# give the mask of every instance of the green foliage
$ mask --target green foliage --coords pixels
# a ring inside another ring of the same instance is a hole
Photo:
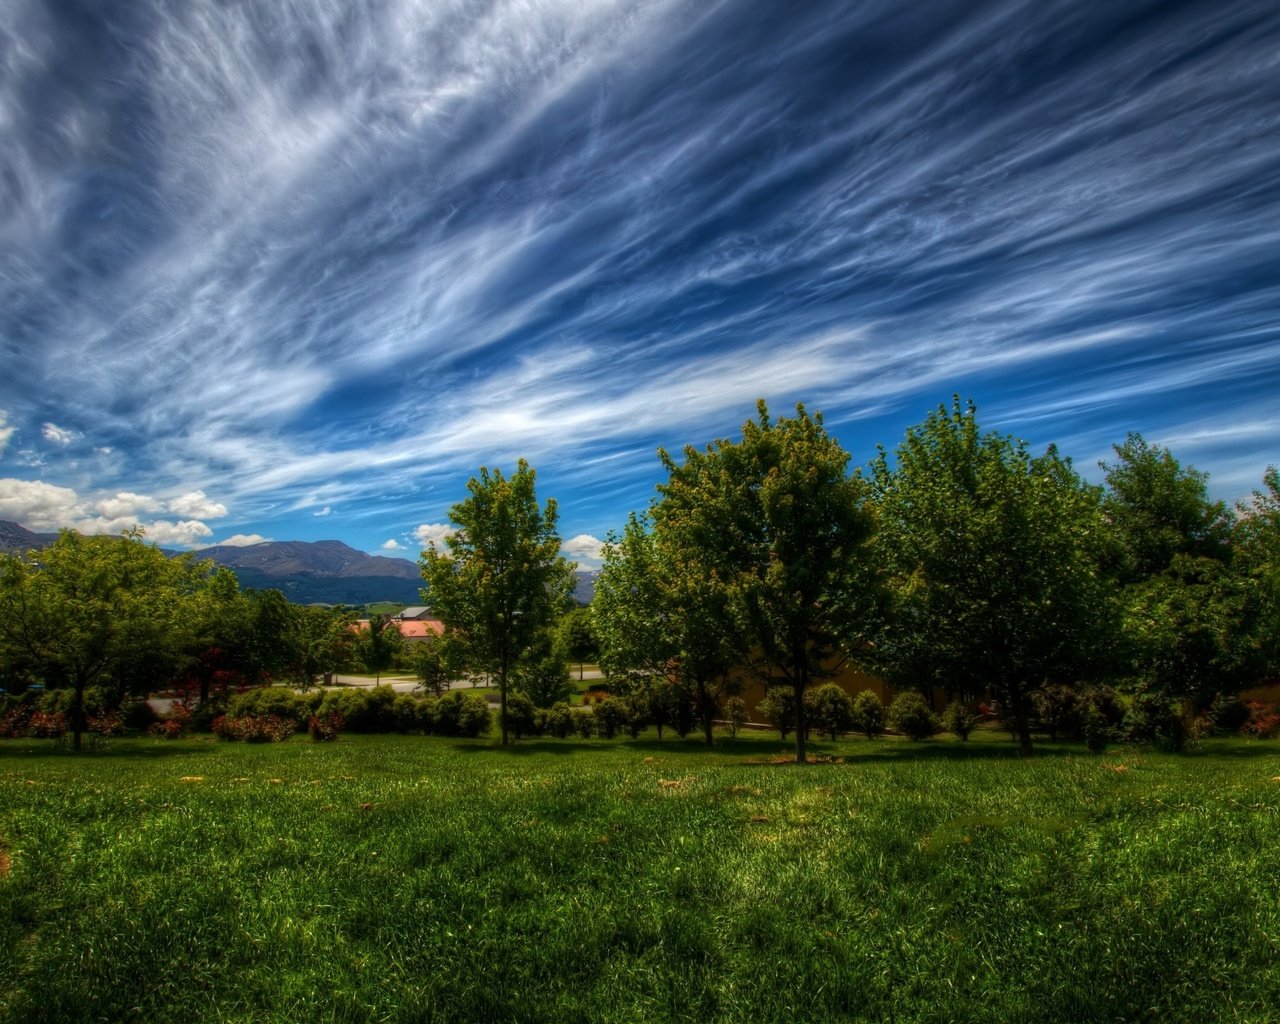
[[[231,719],[276,717],[292,721],[301,727],[320,704],[320,693],[303,694],[289,688],[279,687],[262,687],[249,690],[231,697],[228,702],[226,715]]]
[[[373,616],[357,630],[353,652],[354,659],[368,672],[373,672],[379,682],[381,672],[390,667],[403,650],[404,643],[402,635],[396,625],[389,619]]]
[[[1096,704],[1086,700],[1080,706],[1080,731],[1090,753],[1100,753],[1104,751],[1114,735],[1112,727]]]
[[[971,733],[979,721],[979,716],[971,707],[957,698],[949,703],[942,716],[942,725],[945,730],[956,736],[962,741],[967,742]]]
[[[1119,546],[1121,578],[1126,582],[1139,582],[1167,570],[1177,555],[1223,560],[1229,556],[1228,543],[1232,522],[1228,509],[1221,503],[1207,499],[1207,474],[1182,466],[1169,449],[1147,443],[1139,433],[1129,433],[1124,444],[1113,446],[1116,457],[1115,463],[1100,462],[1107,483],[1102,506]]]
[[[49,688],[68,687],[74,695],[69,719],[77,750],[85,724],[82,701],[86,687],[109,684],[120,694],[145,689],[179,673],[194,657],[198,598],[210,584],[212,565],[193,563],[189,557],[171,558],[155,546],[144,543],[140,530],[118,537],[86,537],[64,530],[55,542],[37,553],[0,556],[0,677],[43,681]]]
[[[391,704],[391,717],[395,724],[396,731],[402,733],[429,734],[432,730],[437,697],[421,697],[407,693],[396,694]]]
[[[1122,734],[1125,742],[1136,744],[1153,744],[1164,750],[1181,751],[1185,746],[1188,738],[1186,725],[1180,703],[1166,694],[1153,691],[1145,691],[1134,694],[1122,724]]]
[[[798,404],[795,417],[772,420],[762,400],[756,418],[743,424],[741,441],[718,440],[703,450],[686,447],[679,465],[665,451],[660,453],[669,477],[652,512],[658,549],[683,586],[699,595],[696,609],[712,608],[709,620],[734,622],[740,650],[725,649],[766,683],[789,684],[796,699],[796,762],[805,762],[804,691],[832,675],[843,650],[860,649],[867,630],[865,620],[875,594],[875,579],[867,546],[873,527],[866,481],[847,473],[849,455],[824,429],[821,414],[811,416]]]
[[[597,702],[591,709],[591,716],[594,721],[594,733],[606,739],[612,739],[626,727],[628,717],[626,705],[620,700],[609,698]]]
[[[568,659],[578,664],[580,681],[584,662],[599,660],[600,646],[595,627],[595,617],[589,607],[576,607],[567,612],[561,619],[558,628],[558,645]]]
[[[930,738],[940,732],[941,724],[923,696],[915,691],[905,691],[896,695],[888,709],[886,718],[888,729],[905,736],[914,742]]]
[[[289,623],[291,634],[289,644],[294,660],[287,673],[288,677],[299,686],[308,687],[315,684],[318,677],[353,661],[357,634],[353,627],[355,620],[351,613],[337,609],[292,605]]]
[[[745,655],[742,638],[724,590],[707,579],[701,569],[689,563],[678,545],[650,524],[649,518],[631,515],[621,537],[612,534],[604,546],[604,565],[597,579],[591,608],[600,645],[600,663],[609,680],[624,696],[643,691],[655,694],[654,719],[660,730],[667,723],[689,732],[691,712],[701,721],[705,742],[712,744],[714,722],[721,700],[734,691],[732,672]]]
[[[574,693],[561,636],[549,628],[536,637],[513,672],[513,685],[525,693],[537,707],[547,708],[560,701],[567,701]]]
[[[769,688],[757,705],[757,712],[779,731],[780,737],[784,742],[795,724],[794,692],[786,687],[776,686]]]
[[[1098,673],[1112,648],[1112,587],[1098,569],[1109,548],[1097,488],[1086,485],[1052,446],[1043,456],[1032,456],[1024,443],[1007,436],[980,432],[973,405],[963,407],[957,397],[949,411],[941,406],[899,444],[893,463],[882,450],[872,467],[880,531],[876,541],[891,597],[874,650],[882,671],[894,684],[937,687],[975,696],[989,689],[1010,713],[1023,754],[1032,753],[1028,698],[1043,682],[1071,682]]]
[[[438,697],[447,692],[452,682],[464,674],[463,653],[457,644],[446,637],[431,634],[412,645],[411,662],[413,672],[425,690]]]
[[[863,689],[853,699],[852,708],[853,728],[863,733],[869,740],[883,735],[886,723],[886,710],[879,696],[871,689]]]
[[[722,715],[731,737],[736,737],[739,731],[749,721],[747,703],[739,696],[727,698],[722,709]]]
[[[1068,736],[1077,736],[1080,731],[1080,712],[1081,700],[1075,687],[1064,684],[1051,684],[1042,688],[1031,696],[1035,715],[1041,729],[1046,732],[1051,740],[1063,735]]]
[[[535,493],[535,472],[521,459],[511,478],[483,466],[468,484],[469,497],[449,510],[456,531],[446,538],[446,553],[430,547],[423,553],[420,564],[425,584],[423,598],[443,621],[447,635],[465,652],[464,662],[474,671],[489,673],[496,681],[503,713],[514,671],[537,638],[565,611],[573,585],[572,566],[560,555],[556,501],[550,500],[540,508]],[[500,714],[503,744],[508,741],[505,714]]]
[[[488,734],[492,726],[492,716],[487,702],[480,695],[454,689],[437,700],[435,711],[434,732],[443,736],[474,738]]]
[[[1271,676],[1280,675],[1280,474],[1273,465],[1264,474],[1264,490],[1254,490],[1251,502],[1238,507],[1238,524],[1235,534],[1235,558],[1233,563],[1248,587],[1256,618],[1254,635],[1261,671]]]
[[[566,702],[558,702],[546,711],[543,727],[544,734],[560,739],[564,739],[573,734],[575,727],[574,720],[575,716]]]
[[[852,698],[839,686],[833,683],[827,683],[807,693],[806,698],[808,703],[807,714],[810,724],[821,733],[826,733],[829,739],[834,740],[842,734],[855,728],[854,706]]]
[[[519,691],[514,691],[508,695],[505,714],[506,714],[507,728],[514,736],[518,740],[526,736],[534,734],[536,729],[535,705],[529,696]]]

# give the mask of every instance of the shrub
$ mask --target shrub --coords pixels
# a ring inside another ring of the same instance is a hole
[[[454,690],[439,699],[435,707],[434,731],[441,735],[474,738],[488,733],[492,725],[492,718],[487,702],[478,694]]]
[[[168,714],[157,718],[147,730],[148,735],[158,738],[167,739],[179,739],[188,732],[191,718],[191,713],[184,703],[179,702],[174,704]]]
[[[627,716],[626,710],[621,701],[610,697],[598,697],[597,701],[591,709],[594,733],[606,739],[612,739],[626,726]]]
[[[757,705],[757,713],[778,730],[781,739],[785,741],[794,725],[795,717],[794,695],[791,690],[780,686],[776,686],[767,690],[765,695]]]
[[[54,739],[62,737],[68,730],[67,716],[60,712],[41,710],[36,710],[30,716],[27,722],[27,731],[33,738]]]
[[[263,716],[248,715],[236,718],[225,715],[216,717],[211,723],[211,729],[219,738],[227,740],[238,740],[249,743],[282,742],[297,731],[297,722],[291,717],[277,715]]]
[[[1268,739],[1273,738],[1280,733],[1280,707],[1268,707],[1259,701],[1248,701],[1246,705],[1248,716],[1240,730],[1243,735],[1258,739]]]
[[[536,708],[531,698],[520,691],[513,691],[508,693],[506,703],[506,717],[508,730],[513,734],[517,740],[534,733],[536,728]]]
[[[1113,737],[1113,729],[1095,703],[1086,700],[1080,706],[1080,726],[1082,737],[1090,753],[1102,753]]]
[[[740,697],[735,696],[727,699],[723,705],[722,713],[731,737],[735,737],[739,731],[748,721],[748,711],[746,702]]]
[[[1122,733],[1126,743],[1152,743],[1164,749],[1179,751],[1185,747],[1187,739],[1187,729],[1180,710],[1174,700],[1162,694],[1150,691],[1134,694],[1122,725]]]
[[[886,721],[886,710],[883,703],[877,694],[869,689],[864,689],[855,696],[852,704],[853,728],[865,734],[868,739],[873,739],[884,734]]]
[[[969,707],[961,700],[955,699],[945,709],[942,720],[943,727],[949,732],[959,737],[962,742],[967,740],[970,734],[979,722],[979,716],[977,712]]]
[[[574,726],[578,736],[584,739],[590,739],[595,731],[595,720],[594,715],[588,712],[572,712],[574,722]]]
[[[833,741],[841,734],[854,728],[853,700],[841,687],[834,683],[828,683],[806,693],[806,713],[812,727],[827,735]]]
[[[434,710],[437,697],[419,697],[412,694],[405,693],[396,695],[390,706],[390,715],[394,723],[395,730],[401,733],[431,733],[433,724]]]
[[[940,730],[940,723],[921,694],[915,691],[906,691],[897,695],[890,705],[886,716],[888,728],[907,737],[914,742],[932,737]]]
[[[1051,740],[1056,740],[1061,735],[1078,735],[1080,730],[1079,707],[1079,698],[1075,688],[1062,684],[1049,684],[1032,694],[1032,707],[1042,730],[1046,732]]]
[[[331,712],[325,715],[311,715],[308,720],[308,732],[314,742],[336,741],[344,725],[341,713]]]
[[[273,717],[291,719],[300,727],[315,710],[314,695],[305,695],[289,688],[268,686],[256,688],[232,696],[227,705],[226,716],[232,719],[239,719],[248,717],[263,718]]]
[[[119,712],[124,726],[127,730],[145,732],[157,719],[157,714],[149,702],[141,698],[126,699],[120,706]]]

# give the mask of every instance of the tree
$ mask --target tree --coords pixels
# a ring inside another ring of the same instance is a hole
[[[1264,476],[1264,490],[1254,490],[1251,502],[1239,505],[1235,542],[1235,567],[1250,588],[1256,612],[1256,644],[1262,672],[1280,674],[1280,474],[1274,466],[1268,468]]]
[[[1222,502],[1210,501],[1207,495],[1207,475],[1190,467],[1184,468],[1168,449],[1145,441],[1139,433],[1131,432],[1123,445],[1114,445],[1115,463],[1099,462],[1107,482],[1101,505],[1120,548],[1119,574],[1123,583],[1139,582],[1168,569],[1177,554],[1227,560],[1232,522],[1230,512]]]
[[[599,640],[601,667],[620,692],[629,695],[646,692],[660,694],[671,704],[669,688],[677,690],[694,709],[708,744],[714,743],[714,722],[722,699],[735,691],[733,672],[746,656],[742,636],[725,589],[676,556],[678,552],[652,527],[648,518],[631,514],[622,536],[610,535],[604,547],[604,564],[597,578],[591,607]]]
[[[744,422],[741,441],[718,440],[703,450],[686,447],[679,465],[665,451],[659,453],[669,476],[653,509],[655,532],[666,557],[687,585],[707,590],[705,602],[722,604],[741,632],[745,667],[767,685],[790,685],[794,696],[796,762],[805,764],[804,692],[812,685],[834,676],[848,649],[861,650],[864,625],[876,592],[868,546],[873,530],[866,480],[847,472],[849,455],[825,430],[820,414],[811,416],[798,404],[795,417],[771,420],[763,400],[757,405],[758,419]]]
[[[357,636],[353,629],[354,615],[346,610],[294,605],[291,609],[289,648],[294,659],[289,671],[295,682],[304,687],[309,687],[315,683],[317,677],[351,661]]]
[[[533,639],[528,649],[515,667],[513,678],[514,686],[528,696],[537,708],[548,708],[561,701],[568,701],[574,693],[563,643],[563,629],[545,629]]]
[[[572,609],[561,619],[559,628],[560,644],[569,660],[578,664],[580,682],[583,678],[583,668],[585,661],[599,658],[599,644],[595,630],[594,618],[589,607],[577,607]]]
[[[1102,507],[1114,535],[1119,556],[1116,576],[1121,580],[1126,669],[1141,690],[1205,707],[1218,692],[1234,692],[1258,677],[1261,667],[1257,646],[1258,592],[1234,565],[1232,539],[1248,531],[1233,530],[1234,518],[1222,502],[1209,500],[1206,474],[1181,464],[1169,449],[1148,443],[1138,434],[1130,433],[1123,445],[1114,446],[1116,463],[1102,462],[1106,484]]]
[[[560,554],[560,539],[556,531],[558,512],[553,498],[540,508],[535,495],[535,471],[522,459],[510,478],[484,467],[468,483],[469,497],[452,507],[449,516],[457,529],[445,539],[445,553],[432,546],[422,553],[420,565],[425,584],[422,596],[444,623],[445,632],[464,648],[469,664],[490,673],[498,683],[503,745],[508,743],[506,700],[512,675],[537,636],[551,625],[567,607],[574,581],[571,566]]]
[[[86,536],[64,530],[53,544],[42,550],[0,558],[0,659],[9,667],[52,688],[65,686],[73,691],[71,719],[75,750],[79,751],[85,723],[84,694],[88,686],[111,683],[120,693],[181,672],[195,647],[195,599],[209,583],[212,563],[195,563],[187,556],[172,558],[144,541],[140,529],[120,537]]]
[[[883,448],[871,466],[879,528],[877,548],[890,596],[873,650],[880,669],[899,688],[936,687],[974,697],[989,689],[1010,715],[1022,754],[1032,755],[1028,697],[1045,682],[1072,683],[1094,671],[1107,647],[1112,589],[1098,567],[1107,540],[1097,489],[1086,485],[1053,447],[1035,458],[1024,443],[1005,435],[979,432],[974,405],[963,406],[956,397],[949,411],[941,406],[920,425],[909,429],[892,462]]]
[[[375,682],[380,684],[380,673],[391,665],[403,647],[403,638],[397,626],[386,616],[372,615],[366,625],[360,627],[357,633],[353,650],[354,656],[367,672],[375,673]]]

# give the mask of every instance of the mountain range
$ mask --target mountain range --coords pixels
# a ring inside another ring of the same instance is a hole
[[[382,601],[419,604],[422,581],[417,563],[408,559],[366,554],[334,539],[314,542],[292,541],[270,541],[247,546],[213,546],[196,552],[196,558],[209,559],[232,570],[245,589],[278,589],[291,601],[302,604],[317,603],[362,605]],[[45,546],[57,538],[57,533],[35,533],[16,523],[0,520],[0,551],[27,550]],[[596,571],[577,571],[574,598],[580,605],[591,602]]]

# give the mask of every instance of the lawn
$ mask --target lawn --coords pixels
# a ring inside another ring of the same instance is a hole
[[[1063,744],[1022,763],[1003,740],[817,744],[817,752],[842,759],[801,768],[769,763],[784,747],[756,734],[707,751],[682,741],[526,741],[508,750],[477,742],[394,736],[250,746],[201,740],[118,740],[106,751],[73,757],[38,741],[0,741],[0,1021],[179,1020],[274,1021],[1275,1021],[1280,987],[1280,746],[1218,740],[1182,757],[1122,750],[1095,757]]]

